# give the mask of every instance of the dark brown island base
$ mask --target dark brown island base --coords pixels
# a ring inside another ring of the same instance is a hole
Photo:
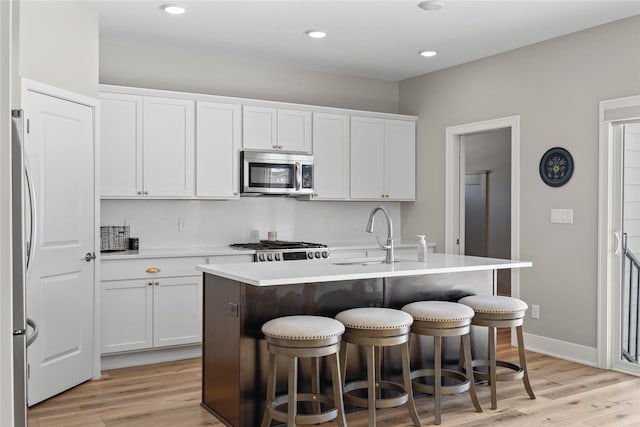
[[[296,262],[274,264],[233,264],[198,266],[204,274],[203,301],[203,346],[202,405],[228,426],[253,427],[260,425],[264,410],[268,354],[261,328],[266,321],[283,316],[301,314],[333,317],[342,310],[358,307],[381,307],[400,308],[408,303],[423,300],[456,301],[465,296],[475,294],[494,294],[496,269],[528,267],[532,264],[527,262],[438,254],[433,254],[427,265],[409,261],[391,265],[379,264],[314,263]],[[411,336],[411,368],[430,367],[432,360],[432,338]],[[383,352],[383,376],[399,381],[401,364],[399,350],[391,347]],[[349,346],[347,380],[365,377],[364,357],[355,346]],[[487,352],[486,328],[472,327],[472,350],[474,358]],[[443,365],[457,365],[460,340],[448,339],[443,346]],[[286,392],[286,360],[278,368],[278,394]],[[300,364],[302,383],[301,390],[306,390],[310,368],[305,359]],[[322,383],[330,388],[330,375],[322,366]]]

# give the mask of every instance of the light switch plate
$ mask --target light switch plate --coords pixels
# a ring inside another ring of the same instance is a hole
[[[573,224],[573,209],[551,209],[550,220],[551,223],[556,223]]]

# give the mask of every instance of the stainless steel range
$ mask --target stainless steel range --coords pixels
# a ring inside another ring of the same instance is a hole
[[[229,245],[232,247],[257,250],[254,256],[254,262],[268,262],[298,260],[320,260],[329,258],[329,250],[327,246],[323,244],[304,242],[274,241],[264,240],[257,243],[239,243]]]

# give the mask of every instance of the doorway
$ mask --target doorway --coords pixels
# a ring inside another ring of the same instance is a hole
[[[509,241],[509,249],[502,258],[519,259],[520,255],[520,159],[520,119],[518,115],[450,127],[446,127],[445,168],[445,253],[465,254],[465,236],[464,232],[465,220],[464,205],[465,185],[465,140],[474,135],[497,132],[504,132],[509,146],[508,162],[510,166],[509,187],[508,218],[509,231],[506,237]],[[511,269],[507,274],[510,280],[510,296],[519,297],[519,269]],[[489,182],[492,174],[489,173]],[[495,292],[497,293],[497,282]]]
[[[464,156],[465,174],[464,196],[460,205],[464,205],[464,232],[464,254],[467,255],[507,259],[511,258],[511,220],[510,216],[511,196],[511,132],[510,127],[496,130],[465,135],[461,136],[461,156]],[[497,295],[511,296],[511,278],[509,270],[497,270]]]
[[[640,171],[640,95],[600,102],[599,203],[598,248],[598,331],[597,343],[599,367],[640,375],[640,365],[638,361],[638,289],[640,285],[640,262],[638,258],[640,250],[638,225],[640,221],[640,179],[637,175]]]

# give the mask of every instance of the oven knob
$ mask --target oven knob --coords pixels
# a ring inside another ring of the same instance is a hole
[[[313,259],[313,253],[311,252],[307,252],[307,258],[309,259]]]
[[[258,255],[258,259],[260,262],[264,262],[265,260],[265,256],[264,254],[260,254]]]
[[[316,251],[315,254],[315,258],[320,258],[320,252]]]
[[[270,253],[268,254],[267,255],[267,260],[269,261],[273,261],[273,257],[271,253]]]
[[[274,255],[275,261],[280,261],[281,259],[281,257],[279,253],[277,253]]]
[[[322,257],[324,258],[328,258],[328,252],[324,251],[322,253]]]

